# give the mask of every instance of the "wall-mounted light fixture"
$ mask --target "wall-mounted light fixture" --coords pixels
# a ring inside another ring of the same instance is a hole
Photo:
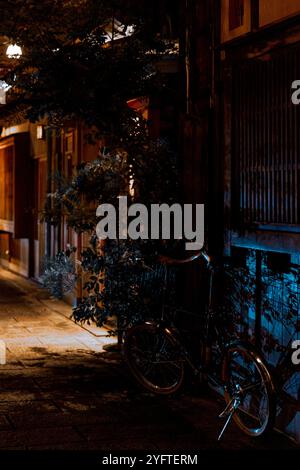
[[[20,58],[22,54],[22,50],[21,47],[16,44],[10,44],[7,48],[6,53],[7,57],[11,59],[18,59]]]

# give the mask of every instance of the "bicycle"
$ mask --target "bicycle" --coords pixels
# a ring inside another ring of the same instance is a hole
[[[182,386],[187,364],[196,376],[205,375],[222,393],[225,400],[225,408],[219,416],[226,420],[218,437],[220,441],[232,418],[244,433],[253,437],[261,436],[273,428],[276,411],[275,388],[269,369],[260,353],[250,344],[238,340],[226,342],[216,320],[217,311],[212,307],[213,283],[215,268],[208,254],[202,250],[185,259],[176,259],[164,256],[159,259],[164,267],[163,290],[163,298],[160,315],[158,319],[151,318],[130,327],[125,334],[123,347],[125,358],[131,372],[135,378],[145,389],[156,394],[165,395],[174,393]],[[165,303],[169,266],[182,265],[195,261],[201,258],[204,260],[209,276],[208,302],[204,314],[205,324],[199,364],[193,357],[189,347],[185,343],[182,334],[175,325],[173,319],[177,309],[172,309],[168,312]],[[217,351],[221,360],[221,377],[217,380],[213,371],[212,351]]]

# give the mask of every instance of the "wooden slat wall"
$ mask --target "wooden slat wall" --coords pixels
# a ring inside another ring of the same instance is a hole
[[[300,138],[299,134],[300,124],[300,107],[292,104],[291,99],[291,83],[300,77],[300,45],[296,47],[283,49],[271,56],[263,56],[258,59],[250,60],[241,66],[233,69],[233,113],[232,120],[233,157],[235,172],[233,179],[234,192],[239,194],[239,201],[238,214],[234,214],[235,220],[239,219],[242,224],[252,223],[269,224],[300,225],[299,199],[300,193],[299,181],[300,175]]]

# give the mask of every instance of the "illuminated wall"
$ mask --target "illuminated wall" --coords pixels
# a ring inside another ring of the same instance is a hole
[[[270,0],[259,0],[259,25],[264,26],[273,22],[275,22],[296,14],[300,14],[300,0]]]
[[[259,346],[270,366],[276,369],[276,374],[278,401],[276,427],[283,431],[287,432],[298,440],[300,439],[300,408],[299,404],[300,392],[300,376],[299,367],[293,364],[291,358],[292,349],[290,344],[295,340],[300,339],[299,325],[300,313],[300,267],[289,262],[289,255],[269,252],[259,252],[259,266],[257,262],[257,250],[241,248],[235,248],[232,253],[233,262],[226,270],[225,285],[228,289],[228,299],[236,330],[239,336],[254,343],[258,343],[257,328],[257,322],[260,327],[260,336],[261,342]]]
[[[265,27],[273,23],[281,21],[295,15],[300,14],[300,0],[259,0],[256,10],[253,10],[253,5],[251,0],[221,0],[221,42],[223,43],[234,39],[256,30],[261,27]]]

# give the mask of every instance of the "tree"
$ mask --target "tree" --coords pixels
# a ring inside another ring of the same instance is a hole
[[[62,175],[56,175],[56,191],[49,195],[50,201],[46,206],[45,218],[55,225],[64,214],[70,227],[80,233],[89,231],[91,235],[91,246],[82,255],[82,268],[90,275],[85,286],[87,294],[74,311],[75,320],[95,321],[100,325],[109,314],[125,315],[125,310],[135,312],[137,277],[145,273],[146,265],[154,262],[156,249],[151,242],[118,241],[107,243],[100,250],[95,234],[96,217],[95,208],[101,202],[116,203],[119,194],[132,195],[129,190],[129,182],[134,180],[135,202],[172,202],[176,193],[176,183],[174,154],[164,142],[153,142],[149,137],[146,121],[127,104],[131,98],[164,92],[163,81],[155,66],[157,56],[168,51],[171,45],[159,39],[146,9],[129,0],[20,0],[0,1],[0,7],[3,12],[0,34],[8,40],[21,46],[24,54],[17,60],[11,60],[6,74],[2,78],[11,88],[7,105],[0,107],[0,118],[8,120],[27,119],[34,122],[46,118],[49,127],[61,128],[66,121],[86,123],[94,139],[105,137],[106,148],[95,162],[82,165],[70,181],[65,181]],[[68,260],[72,250],[66,253],[60,253],[56,259],[48,264],[45,280],[58,295],[62,294],[61,284],[53,283],[53,270],[58,269],[58,280],[71,269]]]
[[[54,224],[58,223],[63,215],[69,226],[79,233],[89,232],[91,236],[89,247],[81,253],[81,270],[88,279],[84,286],[86,294],[73,311],[73,315],[76,321],[94,321],[100,326],[110,315],[117,315],[120,326],[136,320],[143,312],[147,303],[147,310],[152,310],[157,306],[159,290],[162,286],[163,271],[156,272],[159,250],[159,241],[122,239],[109,240],[100,245],[95,233],[97,221],[96,207],[103,202],[113,204],[117,209],[119,195],[126,195],[129,202],[158,203],[174,203],[177,193],[176,156],[164,142],[147,143],[148,145],[141,146],[137,155],[129,155],[116,148],[108,154],[100,155],[98,160],[81,165],[69,182],[58,176],[59,180],[56,191],[48,195],[52,204],[47,203],[44,218]],[[57,296],[63,296],[63,286],[71,287],[70,276],[75,280],[74,267],[68,258],[74,253],[72,249],[57,255],[55,260],[48,260],[44,277],[45,285]],[[131,178],[135,178],[134,185],[135,195],[133,196],[128,183]]]
[[[23,53],[19,60],[10,62],[11,68],[3,78],[12,88],[8,105],[1,108],[1,116],[6,118],[19,116],[35,121],[46,116],[50,124],[60,125],[67,119],[79,119],[103,132],[107,132],[111,135],[117,132],[118,138],[132,126],[133,112],[127,105],[127,99],[151,93],[154,84],[155,72],[153,66],[153,54],[146,54],[149,49],[162,48],[161,44],[149,35],[145,37],[143,29],[145,25],[143,18],[134,16],[123,0],[78,0],[67,1],[61,0],[47,1],[27,0],[1,1],[0,5],[3,16],[1,23],[1,35],[22,47]],[[125,25],[116,17],[127,20]],[[126,40],[114,40],[123,36]]]

